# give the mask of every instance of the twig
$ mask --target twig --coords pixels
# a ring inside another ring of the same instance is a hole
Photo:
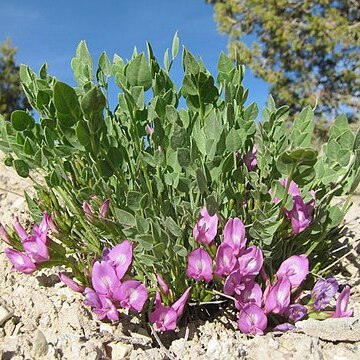
[[[23,195],[14,191],[7,189],[3,189],[5,188],[0,187],[0,191],[2,191],[6,192],[11,193],[20,197],[23,197]]]
[[[156,332],[152,324],[149,324],[149,325],[151,329],[152,334],[160,347],[164,352],[167,357],[171,360],[179,360],[175,357],[174,357],[172,353],[164,346]]]
[[[237,300],[233,297],[220,292],[215,290],[212,290],[212,292],[221,296],[227,298],[231,300],[235,301]]]
[[[352,253],[355,253],[354,249],[351,249],[351,250],[341,257],[327,267],[320,271],[319,274],[319,275],[322,274],[333,267],[344,259]]]

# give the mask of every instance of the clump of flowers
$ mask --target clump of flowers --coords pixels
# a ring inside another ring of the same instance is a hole
[[[35,197],[25,196],[29,210],[36,224],[28,234],[15,217],[14,232],[0,225],[0,236],[9,246],[5,253],[16,270],[29,274],[46,267],[65,266],[59,274],[60,280],[73,290],[83,294],[85,306],[90,306],[99,319],[119,320],[121,312],[139,313],[159,331],[173,331],[186,311],[191,319],[193,306],[211,303],[223,297],[225,306],[231,306],[236,313],[239,330],[247,334],[261,334],[272,329],[280,331],[291,329],[297,321],[310,317],[319,319],[353,315],[348,307],[350,290],[347,286],[339,292],[339,286],[334,278],[327,278],[338,254],[333,247],[350,202],[349,198],[360,183],[358,153],[360,134],[353,134],[344,115],[337,117],[329,132],[329,140],[320,153],[312,148],[314,113],[308,106],[294,120],[290,132],[287,120],[290,109],[286,106],[277,107],[271,95],[263,112],[263,119],[258,122],[258,106],[254,103],[247,105],[248,91],[242,85],[245,69],[224,54],[220,54],[217,77],[213,77],[201,61],[184,48],[182,56],[184,79],[179,89],[170,78],[171,69],[179,50],[179,39],[175,34],[171,50],[166,52],[163,66],[158,62],[149,43],[146,54],[135,51],[130,59],[125,61],[117,54],[111,61],[104,51],[95,65],[84,41],[79,44],[72,64],[77,87],[70,86],[49,75],[45,64],[38,74],[26,66],[21,66],[20,77],[30,104],[38,114],[36,122],[30,112],[20,110],[13,112],[10,123],[0,115],[0,148],[5,154],[5,164],[14,168],[21,177],[33,179],[34,170],[44,178],[34,183]],[[118,104],[111,109],[108,92],[111,77],[119,88]],[[314,276],[320,276],[310,295],[306,295]],[[348,196],[343,205],[335,204],[333,199],[338,196]]]

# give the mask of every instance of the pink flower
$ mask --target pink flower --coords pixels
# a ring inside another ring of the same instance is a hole
[[[225,275],[229,275],[230,273],[234,271],[238,264],[237,265],[237,260],[234,254],[234,251],[232,247],[225,243],[222,243],[218,248],[216,255],[216,265],[215,274],[219,276]]]
[[[43,242],[42,237],[37,237],[33,235],[28,237],[22,242],[22,244],[24,249],[26,253],[30,258],[33,262],[38,264],[48,260],[50,258],[48,250],[47,245]]]
[[[112,297],[115,290],[120,286],[120,282],[113,267],[109,262],[105,261],[96,261],[92,268],[92,284],[97,293],[105,296]]]
[[[238,327],[242,333],[247,334],[262,335],[267,326],[267,318],[265,314],[261,308],[257,305],[252,303],[248,303],[240,310],[238,322]]]
[[[288,194],[294,197],[295,196],[301,196],[300,190],[295,182],[291,180],[288,191]],[[284,178],[282,179],[279,180],[280,184],[286,188],[287,187],[288,179]]]
[[[16,270],[26,274],[30,274],[32,273],[36,270],[36,266],[31,260],[29,256],[17,250],[12,249],[7,247],[4,251],[6,255]]]
[[[345,287],[340,294],[337,300],[336,305],[336,309],[334,315],[332,316],[336,318],[345,317],[349,317],[353,316],[354,309],[347,310],[348,307],[350,295],[350,288],[349,286],[345,286]]]
[[[150,322],[154,324],[156,330],[161,331],[165,331],[174,330],[176,327],[177,320],[181,317],[191,289],[190,286],[184,293],[171,307],[165,306],[161,303],[161,295],[157,290],[155,300],[155,310],[150,314],[149,318]]]
[[[110,199],[106,199],[108,200],[105,200],[101,206],[99,215],[104,218],[106,217],[109,211],[110,201]]]
[[[102,306],[98,295],[93,289],[89,288],[85,288],[84,293],[85,298],[84,300],[84,304],[91,307],[96,308],[101,308],[101,306]]]
[[[107,252],[106,258],[110,260],[116,271],[116,274],[120,280],[122,278],[128,270],[130,265],[132,261],[133,251],[131,243],[125,239],[121,244],[117,245],[113,248]]]
[[[293,322],[296,322],[304,318],[307,314],[307,308],[304,306],[300,304],[292,304],[288,306],[288,307],[284,312],[284,316]]]
[[[333,277],[324,280],[322,279],[318,280],[314,286],[313,290],[312,290],[311,294],[314,299],[314,309],[318,311],[324,309],[335,295],[337,293],[339,286],[337,280]]]
[[[267,289],[265,299],[265,307],[266,313],[281,313],[289,306],[290,302],[291,284],[289,280],[285,275],[277,280],[274,284]]]
[[[18,217],[14,216],[13,221],[13,225],[15,229],[15,230],[19,236],[22,241],[25,241],[27,239],[28,235],[20,223]]]
[[[256,144],[255,145],[254,143],[253,148],[251,151],[244,155],[243,160],[244,163],[248,170],[249,171],[250,171],[254,170],[257,166],[257,160],[256,156],[257,154],[258,148]]]
[[[245,289],[245,285],[243,281],[244,277],[242,275],[239,270],[234,270],[230,275],[229,274],[225,280],[224,287],[224,294],[232,296],[234,293],[239,294]]]
[[[107,317],[111,320],[115,321],[119,320],[119,315],[117,310],[115,306],[111,300],[105,296],[100,295],[90,288],[85,288],[84,293],[85,297],[84,304],[93,308],[93,312],[98,316],[99,320],[102,320]]]
[[[201,211],[200,216],[193,230],[193,235],[195,239],[198,243],[206,244],[207,245],[211,243],[214,239],[216,237],[218,224],[218,217],[216,214],[210,217],[205,206]]]
[[[153,134],[154,130],[150,125],[151,124],[147,124],[145,127],[145,129],[148,135],[151,136]]]
[[[148,298],[148,292],[144,284],[139,281],[135,280],[128,280],[119,285],[121,286],[114,290],[113,298],[119,301],[121,306],[130,310],[138,312],[142,311],[144,305]]]
[[[284,324],[280,324],[274,327],[273,330],[275,332],[281,332],[283,333],[292,330],[296,328],[293,324],[287,323],[282,323]]]
[[[35,236],[39,238],[44,243],[48,242],[47,241],[47,234],[50,227],[51,226],[52,228],[56,227],[50,215],[45,212],[43,214],[42,220],[39,226],[36,223],[33,227],[33,236]]]
[[[305,230],[309,226],[312,221],[312,215],[314,208],[313,201],[308,202],[310,203],[305,204],[301,196],[295,196],[293,202],[293,207],[291,211],[286,210],[285,213],[287,217],[291,220],[292,228],[295,235],[296,235]]]
[[[213,277],[212,272],[212,260],[209,254],[204,250],[200,248],[195,250],[188,254],[187,261],[187,266],[186,275],[189,277],[194,279],[198,281],[202,281],[203,280],[207,282],[211,281]]]
[[[240,271],[243,275],[252,276],[258,275],[263,264],[263,254],[261,250],[261,249],[254,245],[249,247],[244,251],[242,252],[238,259],[239,267]]]
[[[230,218],[225,225],[224,230],[224,243],[232,247],[235,256],[238,256],[241,251],[245,248],[246,244],[245,231],[245,227],[243,223],[240,219],[236,217],[237,218]]]
[[[12,245],[10,238],[8,233],[2,224],[0,224],[0,236],[5,243],[9,245]]]
[[[278,270],[276,274],[278,278],[285,276],[289,279],[292,287],[296,287],[300,285],[309,273],[309,261],[306,255],[302,254],[303,255],[295,255],[290,257],[283,262]]]
[[[245,278],[247,279],[244,282],[244,289],[238,295],[236,292],[235,297],[236,301],[235,302],[235,307],[240,310],[247,304],[251,303],[261,307],[262,300],[262,296],[263,294],[260,285],[256,283],[253,279],[249,278]]]
[[[160,286],[162,293],[166,295],[169,293],[169,286],[165,281],[159,274],[155,273],[156,278],[159,286]]]
[[[92,209],[89,203],[85,201],[84,201],[82,205],[83,209],[85,214],[88,219],[92,219],[94,214]]]
[[[84,287],[80,285],[70,278],[63,273],[59,273],[58,276],[61,281],[72,290],[76,292],[83,293],[84,291]]]

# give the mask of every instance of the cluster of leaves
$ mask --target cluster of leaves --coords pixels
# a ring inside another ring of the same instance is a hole
[[[260,0],[206,0],[214,5],[215,17],[220,31],[229,35],[229,51],[233,58],[240,56],[242,62],[251,68],[255,74],[271,84],[271,92],[275,97],[277,103],[290,105],[296,112],[307,105],[314,106],[318,98],[317,115],[327,120],[343,111],[344,105],[349,112],[349,120],[359,120],[360,79],[358,69],[360,64],[359,47],[359,9],[358,2],[353,0],[294,1],[286,0],[276,1]],[[254,42],[250,45],[248,36],[256,38]]]
[[[30,104],[40,117],[38,122],[27,112],[20,110],[13,112],[10,123],[0,118],[0,149],[7,154],[5,164],[14,167],[19,175],[33,179],[38,198],[32,199],[26,194],[29,208],[36,222],[44,211],[51,213],[60,231],[53,236],[58,240],[58,257],[42,263],[42,267],[60,263],[72,267],[75,277],[86,283],[84,272],[105,247],[111,247],[127,238],[135,243],[133,266],[138,279],[156,284],[155,272],[160,272],[172,287],[175,295],[183,294],[190,280],[185,277],[186,255],[197,246],[191,233],[201,208],[205,205],[211,215],[218,213],[221,228],[228,217],[239,216],[246,224],[248,242],[263,248],[267,270],[272,274],[282,261],[292,254],[307,253],[314,271],[319,271],[332,262],[333,229],[339,226],[349,205],[349,200],[342,207],[330,204],[333,197],[352,193],[360,180],[360,134],[353,135],[344,116],[339,116],[330,131],[330,137],[321,154],[309,147],[314,127],[312,110],[308,107],[303,110],[290,131],[285,124],[289,109],[286,105],[278,108],[271,96],[263,114],[264,120],[257,124],[258,109],[255,103],[244,106],[249,92],[242,85],[244,66],[234,63],[222,53],[219,59],[216,81],[200,61],[184,48],[182,55],[184,78],[179,91],[168,75],[179,48],[179,40],[175,34],[170,57],[166,51],[162,68],[148,43],[147,54],[135,52],[127,62],[115,54],[112,63],[104,51],[101,55],[96,68],[84,41],[79,44],[72,66],[78,86],[74,88],[49,75],[45,64],[37,75],[27,65],[20,68],[21,80]],[[292,179],[300,186],[304,200],[311,199],[310,190],[317,190],[314,220],[306,230],[294,236],[289,222],[284,216],[283,207],[291,208],[291,201],[284,187],[278,183],[281,178]],[[108,107],[108,85],[112,77],[119,88],[118,104],[114,110]],[[257,167],[250,172],[241,159],[253,149],[255,143],[258,148]],[[110,199],[110,214],[105,218],[95,215],[105,199]],[[94,212],[93,216],[84,213],[82,206],[84,201],[90,202]],[[187,107],[178,107],[181,96],[185,99]],[[280,200],[274,204],[273,195]],[[36,172],[44,178],[42,182]]]

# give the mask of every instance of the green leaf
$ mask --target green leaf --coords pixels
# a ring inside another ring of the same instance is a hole
[[[109,59],[105,51],[103,52],[102,52],[99,58],[99,66],[101,70],[105,76],[110,77],[111,75],[111,64]]]
[[[201,168],[197,168],[195,171],[197,184],[200,192],[202,194],[208,191],[207,184],[206,176]]]
[[[186,129],[185,129],[175,123],[174,122],[173,129],[170,139],[170,144],[171,148],[175,150],[185,145],[186,139]]]
[[[136,220],[134,216],[130,213],[124,210],[116,208],[115,211],[115,216],[118,222],[123,225],[126,226],[131,227],[135,227],[136,225]]]
[[[23,131],[28,129],[32,129],[35,125],[35,121],[29,114],[24,111],[20,110],[15,110],[11,115],[11,122],[15,130],[19,131]]]
[[[188,251],[183,245],[175,244],[173,248],[173,251],[178,255],[181,257],[186,257],[188,255]]]
[[[211,216],[215,215],[219,208],[219,205],[216,200],[214,196],[212,195],[211,195],[206,198],[206,207],[209,214]]]
[[[140,209],[141,207],[140,202],[142,198],[144,195],[136,191],[129,191],[126,198],[126,203],[129,208],[135,211]]]
[[[13,163],[16,171],[20,177],[27,178],[29,175],[29,168],[25,161],[19,159],[15,159]]]
[[[295,120],[293,130],[290,137],[292,144],[294,148],[301,147],[308,147],[311,145],[311,141],[314,127],[314,114],[311,108],[308,105]]]
[[[179,50],[179,41],[178,32],[176,32],[173,38],[172,47],[172,56],[173,60],[177,55]]]
[[[191,74],[196,75],[199,73],[200,69],[200,67],[197,61],[193,55],[186,49],[184,47],[183,56],[183,67],[186,74]]]
[[[103,122],[103,111],[105,107],[106,103],[106,99],[99,87],[93,87],[85,94],[81,101],[81,107],[84,114],[85,119],[89,121],[89,129],[91,133],[96,133],[100,128]]]
[[[76,134],[80,144],[86,147],[90,144],[90,134],[89,130],[85,121],[79,121],[76,127]]]
[[[240,150],[242,147],[242,141],[238,131],[236,129],[232,128],[228,134],[226,138],[226,147],[228,151],[233,152]]]
[[[218,70],[219,72],[227,74],[231,72],[234,67],[234,65],[231,59],[222,52],[221,53],[218,62]]]
[[[141,53],[131,60],[131,61],[126,68],[125,73],[126,77],[129,82],[131,86],[143,86],[145,91],[151,87],[152,83],[152,78],[149,65],[148,64],[143,53]]]
[[[54,87],[54,103],[59,123],[62,127],[70,127],[77,123],[81,119],[82,115],[80,105],[75,90],[71,87],[64,83],[57,81]]]
[[[28,195],[26,191],[24,191],[25,197],[28,206],[29,212],[30,210],[31,215],[36,223],[40,223],[41,220],[43,216],[42,212],[34,200]]]
[[[190,166],[191,162],[191,158],[189,149],[185,148],[178,148],[177,151],[177,156],[178,162],[181,167],[186,168]]]
[[[164,225],[174,236],[179,237],[182,235],[182,231],[181,229],[171,217],[167,217],[164,223]]]

